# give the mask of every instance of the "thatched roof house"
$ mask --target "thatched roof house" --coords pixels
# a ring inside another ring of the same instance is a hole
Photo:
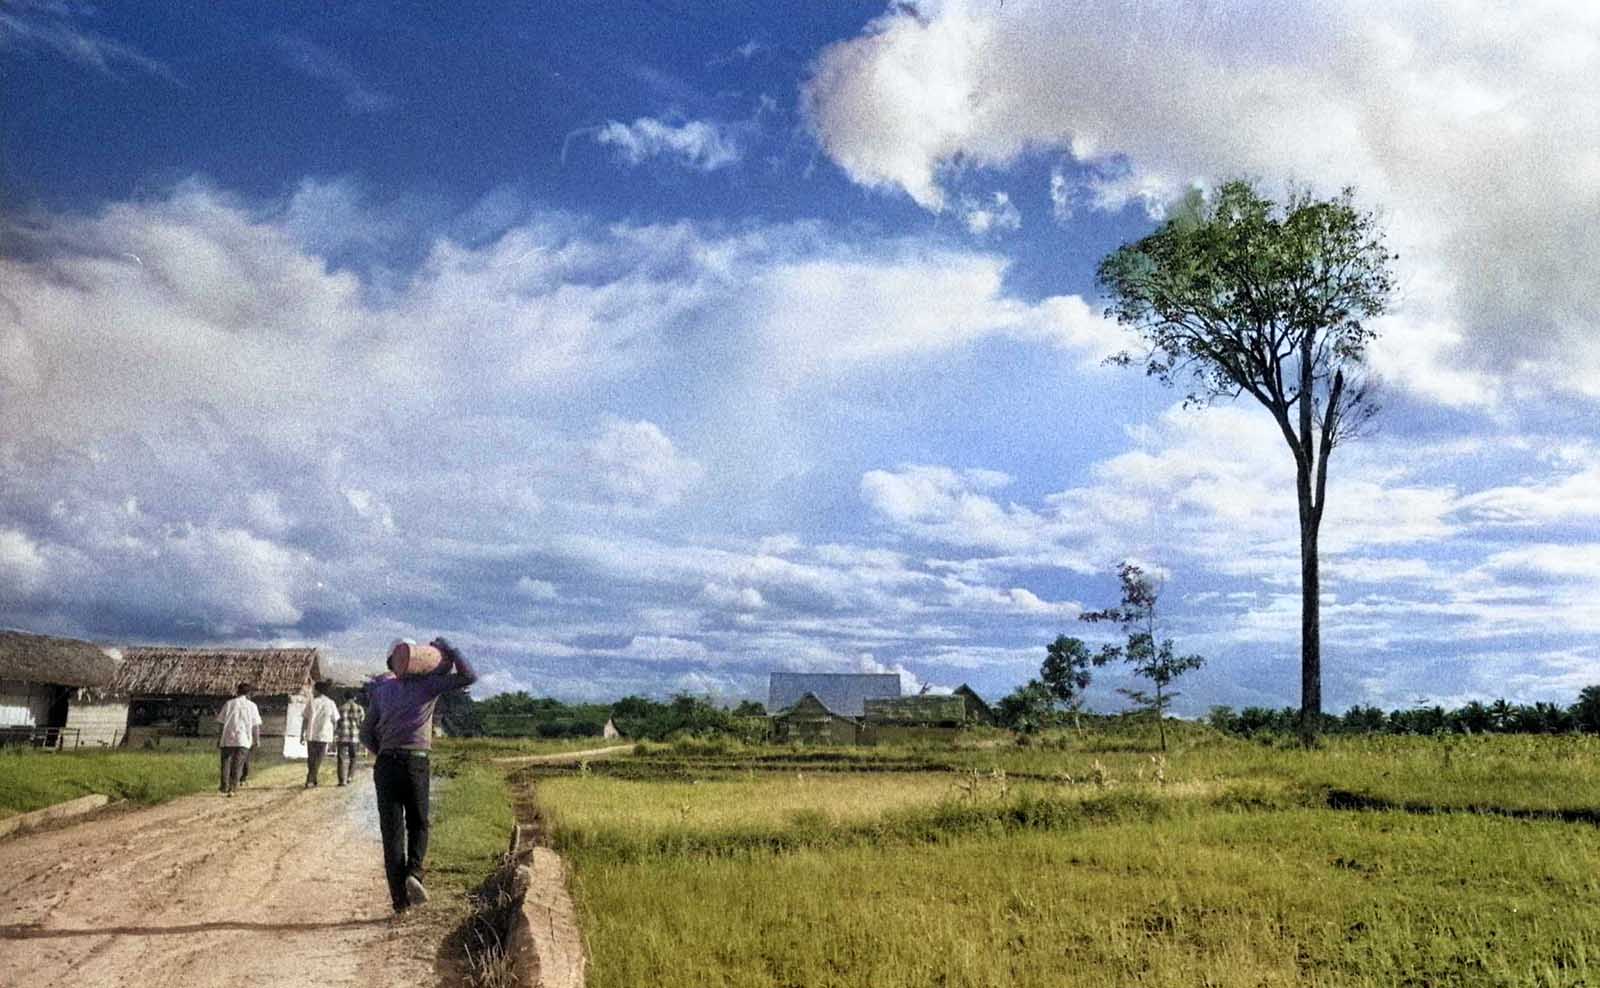
[[[835,715],[857,719],[864,715],[864,701],[870,698],[892,698],[901,696],[901,684],[899,674],[849,674],[772,672],[770,676],[767,709],[774,717],[796,705],[806,694],[811,694]]]
[[[0,630],[0,680],[103,689],[110,688],[117,672],[119,662],[105,649],[88,641],[35,634],[16,630]]]
[[[183,695],[231,698],[238,683],[249,681],[260,695],[286,695],[298,693],[308,684],[321,676],[319,654],[316,648],[260,649],[214,649],[156,646],[127,648],[118,679],[118,686],[129,695]]]
[[[826,674],[774,672],[770,674],[768,710],[772,719],[773,735],[777,740],[849,744],[859,740],[859,726],[867,701],[898,698],[902,689],[898,674]]]
[[[321,656],[316,648],[244,649],[152,647],[128,647],[115,684],[130,697],[129,734],[133,744],[150,745],[175,743],[172,739],[202,739],[214,744],[217,726],[212,716],[243,681],[253,684],[255,701],[261,710],[263,747],[275,746],[280,737],[285,757],[304,757],[305,749],[300,737],[300,713],[309,698],[312,683],[323,677]]]
[[[127,718],[127,705],[114,688],[119,665],[113,651],[83,640],[35,634],[17,630],[0,630],[0,728],[9,740],[54,746],[113,745],[120,742]]]
[[[966,703],[962,697],[946,694],[923,694],[885,699],[867,699],[864,705],[864,719],[869,723],[914,726],[960,726],[966,721]]]
[[[968,722],[989,725],[993,725],[996,721],[996,716],[991,706],[967,684],[963,684],[955,689],[954,695],[963,699],[966,705],[967,717]]]

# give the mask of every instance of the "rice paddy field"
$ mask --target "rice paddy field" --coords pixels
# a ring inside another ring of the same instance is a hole
[[[1311,752],[1232,740],[1195,730],[1160,757],[1135,738],[1061,737],[1033,746],[974,744],[948,748],[800,750],[713,744],[643,746],[630,758],[563,769],[533,768],[512,775],[519,802],[536,803],[548,841],[569,857],[595,988],[663,986],[1298,985],[1582,985],[1600,982],[1600,746],[1586,736],[1336,739]]]

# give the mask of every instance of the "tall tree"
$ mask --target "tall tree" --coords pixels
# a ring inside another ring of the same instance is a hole
[[[1179,694],[1170,690],[1171,683],[1186,672],[1201,667],[1205,660],[1199,655],[1177,656],[1171,638],[1158,640],[1156,607],[1160,591],[1159,583],[1135,564],[1124,561],[1118,570],[1122,601],[1119,606],[1081,614],[1079,619],[1090,622],[1110,622],[1118,625],[1126,635],[1125,645],[1105,646],[1093,658],[1095,666],[1119,659],[1131,665],[1135,674],[1150,681],[1155,689],[1153,693],[1135,689],[1119,690],[1140,708],[1152,711],[1157,718],[1161,749],[1166,750],[1165,711]]]
[[[1136,329],[1149,347],[1142,361],[1148,374],[1169,385],[1181,379],[1189,385],[1186,404],[1203,405],[1248,394],[1270,412],[1295,460],[1302,584],[1300,733],[1309,744],[1322,720],[1318,539],[1326,502],[1328,462],[1333,449],[1360,432],[1377,409],[1362,366],[1374,332],[1366,322],[1384,312],[1394,287],[1390,254],[1374,215],[1356,208],[1350,188],[1333,199],[1319,200],[1306,191],[1291,191],[1282,206],[1257,192],[1250,182],[1230,181],[1208,199],[1194,190],[1159,230],[1106,256],[1098,266],[1098,281],[1112,301],[1107,314]],[[1133,355],[1121,354],[1118,363],[1134,363]]]
[[[1040,678],[1054,700],[1066,706],[1073,718],[1074,728],[1081,731],[1080,713],[1084,700],[1084,695],[1092,677],[1090,670],[1092,657],[1085,643],[1079,639],[1059,634],[1056,639],[1046,646],[1047,656],[1040,668]]]

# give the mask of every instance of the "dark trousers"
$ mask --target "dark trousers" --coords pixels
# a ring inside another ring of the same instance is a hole
[[[320,766],[329,746],[329,742],[307,741],[307,770],[306,785],[315,786],[319,785]]]
[[[227,793],[236,789],[241,781],[247,762],[250,749],[242,746],[225,746],[220,749],[220,772],[221,776],[219,791]]]
[[[357,742],[336,742],[336,764],[339,785],[344,785],[349,782],[354,770],[354,764],[357,756],[358,746]]]
[[[422,877],[429,832],[429,763],[426,753],[401,750],[378,754],[374,767],[374,779],[378,813],[384,851],[385,871],[393,905],[398,910],[407,906],[405,883],[408,876]]]

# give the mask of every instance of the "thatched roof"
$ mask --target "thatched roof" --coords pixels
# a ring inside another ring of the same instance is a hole
[[[102,648],[87,641],[34,634],[15,630],[0,630],[0,679],[74,687],[106,688],[112,684],[118,669],[118,662]]]
[[[776,715],[798,703],[807,693],[812,694],[833,714],[856,718],[862,717],[864,699],[898,697],[902,691],[899,674],[826,674],[774,672],[770,674],[768,710],[770,715]]]
[[[835,712],[813,693],[807,692],[798,701],[776,714],[771,715],[775,721],[789,723],[804,721],[813,722],[841,721],[855,723],[853,718]]]
[[[954,695],[963,698],[966,702],[969,718],[984,723],[993,724],[995,717],[992,707],[968,685],[964,683],[954,691]]]
[[[868,723],[910,725],[959,725],[965,721],[967,706],[964,697],[953,695],[924,694],[885,699],[867,699],[864,704],[864,716]]]
[[[127,647],[117,680],[118,690],[130,695],[159,696],[174,695],[231,696],[239,682],[250,681],[258,694],[281,695],[301,693],[311,681],[321,677],[320,659],[316,648],[258,649],[226,649],[157,647]]]

